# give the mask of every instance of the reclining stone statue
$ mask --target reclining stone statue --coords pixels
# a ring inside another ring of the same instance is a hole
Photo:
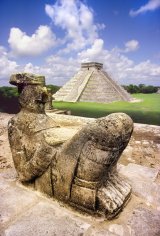
[[[130,117],[123,113],[114,113],[105,117],[99,118],[83,126],[68,139],[62,138],[59,141],[53,137],[63,128],[50,117],[46,115],[44,110],[48,97],[44,77],[26,73],[12,75],[10,79],[10,84],[18,86],[19,96],[19,101],[21,108],[20,112],[13,117],[9,122],[8,129],[9,140],[13,158],[14,164],[21,182],[25,184],[30,184],[37,190],[57,199],[81,209],[87,212],[96,213],[103,215],[107,218],[112,218],[118,214],[130,197],[131,193],[131,189],[130,185],[126,183],[119,177],[116,169],[116,165],[118,160],[129,141],[133,128],[133,123]],[[68,135],[66,127],[66,137]]]

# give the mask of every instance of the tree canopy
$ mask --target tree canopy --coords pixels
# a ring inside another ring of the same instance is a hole
[[[142,93],[146,94],[151,93],[156,93],[158,91],[158,87],[150,85],[141,84],[137,85],[139,86],[131,84],[129,85],[123,85],[123,86],[127,91],[128,92],[132,94],[135,93]]]

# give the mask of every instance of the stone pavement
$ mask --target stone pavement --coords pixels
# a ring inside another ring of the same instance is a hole
[[[145,167],[135,164],[130,164],[126,166],[120,164],[118,167],[119,172],[131,183],[133,189],[132,198],[125,208],[116,219],[108,221],[102,217],[92,216],[74,210],[74,209],[59,202],[53,199],[49,199],[37,192],[25,187],[18,182],[14,168],[11,168],[0,173],[0,223],[0,236],[42,236],[46,235],[51,236],[83,236],[131,236],[160,236],[160,183],[158,175],[158,170],[153,168]]]

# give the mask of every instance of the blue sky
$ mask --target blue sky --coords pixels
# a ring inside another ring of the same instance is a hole
[[[94,61],[100,62],[104,64],[104,69],[117,81],[121,84],[138,84],[142,83],[156,85],[160,85],[160,0],[81,0],[60,0],[56,1],[52,0],[0,0],[0,86],[4,85],[8,85],[9,76],[13,73],[20,72],[28,72],[45,75],[47,84],[51,84],[62,85],[75,74],[80,67],[81,62]]]

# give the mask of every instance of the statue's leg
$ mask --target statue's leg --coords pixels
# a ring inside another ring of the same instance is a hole
[[[87,127],[86,133],[89,137],[85,143],[81,151],[77,168],[75,172],[75,176],[74,180],[72,184],[71,195],[71,201],[77,205],[85,208],[103,213],[106,217],[110,218],[117,214],[121,210],[123,206],[129,198],[131,191],[131,187],[120,178],[117,173],[116,168],[116,164],[122,152],[126,146],[130,138],[133,128],[133,124],[131,120],[127,115],[123,114],[114,114],[104,118],[98,119],[92,127]]]
[[[96,209],[97,193],[102,184],[102,181],[105,175],[106,175],[107,169],[106,165],[104,165],[104,161],[102,156],[96,156],[97,154],[92,142],[88,141],[84,146],[80,156],[79,160],[75,174],[75,177],[72,185],[71,196],[71,201],[88,209],[95,211]],[[102,155],[105,154],[104,152]],[[98,159],[97,161],[95,160]]]

